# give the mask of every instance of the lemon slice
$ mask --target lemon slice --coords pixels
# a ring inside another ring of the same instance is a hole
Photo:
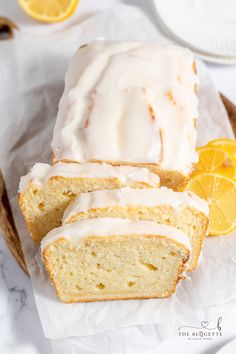
[[[209,227],[208,231],[210,236],[217,235],[221,235],[230,233],[236,226],[236,181],[233,179],[219,174],[213,173],[202,173],[193,177],[188,183],[186,187],[187,190],[191,190],[202,198],[208,201],[210,213],[209,216]]]
[[[220,139],[218,139],[210,141],[208,144],[210,146],[214,146],[222,149],[230,154],[234,159],[236,162],[236,141],[232,139],[224,138]]]
[[[199,160],[197,164],[195,165],[194,169],[194,173],[205,172],[212,172],[221,174],[225,175],[229,177],[234,177],[236,173],[236,163],[230,154],[229,154],[222,149],[220,149],[217,147],[212,146],[212,147],[208,146],[210,147],[206,147],[198,148],[197,151],[199,155]]]
[[[64,20],[72,15],[78,3],[78,0],[18,0],[20,5],[25,12],[26,13],[33,18],[39,21],[50,23],[63,21]]]

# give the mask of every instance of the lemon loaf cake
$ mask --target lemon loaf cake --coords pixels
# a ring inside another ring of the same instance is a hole
[[[198,115],[196,89],[197,78],[194,67],[193,54],[187,49],[172,45],[161,45],[152,43],[136,42],[113,42],[98,40],[79,48],[72,60],[65,78],[65,89],[59,105],[58,115],[53,135],[52,146],[54,161],[63,160],[82,162],[105,162],[115,165],[127,165],[144,166],[149,168],[160,176],[162,184],[175,189],[180,189],[185,183],[197,158],[195,150],[196,138],[195,122]]]
[[[66,224],[49,232],[47,236],[42,240],[41,249],[44,263],[51,280],[55,287],[58,298],[65,303],[108,300],[154,298],[163,298],[174,294],[178,281],[184,277],[183,273],[191,251],[191,247],[187,236],[181,231],[171,226],[158,224],[150,221],[134,221],[117,218],[99,218],[95,219],[84,220]]]
[[[83,193],[74,200],[67,208],[64,213],[63,222],[71,222],[84,219],[104,217],[109,217],[128,218],[134,220],[149,220],[164,224],[172,225],[187,234],[190,240],[192,251],[188,264],[188,270],[192,270],[196,268],[198,264],[198,260],[201,252],[203,241],[206,235],[208,223],[208,215],[209,211],[207,202],[191,192],[177,192],[164,187],[159,188],[136,190],[131,188],[127,188],[115,190],[101,190],[88,193]]]
[[[34,241],[39,242],[53,228],[61,225],[61,220],[65,209],[74,197],[83,192],[87,192],[100,189],[111,189],[131,186],[135,188],[154,187],[159,187],[159,177],[145,168],[137,168],[129,166],[125,166],[115,167],[108,164],[82,163],[84,164],[59,162],[51,166],[47,164],[39,163],[35,164],[29,173],[25,176],[21,178],[19,190],[19,204],[28,226]]]

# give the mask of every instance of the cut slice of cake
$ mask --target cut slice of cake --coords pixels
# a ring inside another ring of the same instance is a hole
[[[174,226],[188,235],[192,248],[192,252],[188,264],[188,271],[192,270],[196,268],[198,264],[198,260],[201,252],[203,241],[206,235],[208,223],[208,206],[207,202],[191,192],[176,192],[162,186],[161,188],[137,190],[130,188],[115,190],[102,190],[89,193],[83,193],[72,202],[65,211],[63,219],[63,223],[73,222],[76,220],[104,217],[111,217],[126,218],[134,220],[147,220],[154,221],[158,223],[166,224]]]
[[[150,188],[159,186],[159,177],[145,168],[138,168],[127,166],[116,167],[104,164],[88,163],[79,164],[77,163],[65,163],[59,162],[51,166],[47,164],[38,163],[34,165],[30,172],[25,176],[21,178],[19,190],[19,204],[34,241],[39,242],[53,228],[61,225],[61,220],[65,209],[74,198],[82,192],[87,192],[102,189],[109,189],[120,188],[130,186],[134,188]]]
[[[184,277],[183,273],[190,254],[191,248],[188,237],[181,231],[171,226],[157,224],[149,221],[131,221],[126,219],[112,218],[98,218],[65,224],[53,230],[42,240],[41,247],[44,264],[52,282],[55,287],[58,298],[65,303],[105,300],[160,298],[171,296],[175,291],[177,283]]]
[[[161,184],[178,190],[185,184],[192,169],[192,164],[197,162],[198,156],[195,150],[197,132],[195,127],[198,114],[196,90],[196,85],[198,81],[195,70],[193,55],[188,49],[172,45],[163,45],[155,43],[135,42],[112,42],[99,40],[79,48],[72,60],[66,75],[64,92],[60,102],[57,120],[54,131],[52,145],[54,161],[63,160],[82,162],[88,161],[95,162],[105,162],[116,165],[146,166],[161,177]]]

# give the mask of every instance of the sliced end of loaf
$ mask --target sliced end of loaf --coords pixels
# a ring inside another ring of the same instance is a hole
[[[80,240],[78,246],[73,245],[68,239],[61,238],[48,245],[43,251],[43,259],[51,280],[55,287],[59,299],[63,302],[67,303],[106,300],[131,299],[158,298],[163,298],[171,296],[175,291],[177,283],[183,278],[183,272],[185,269],[185,265],[189,257],[189,251],[184,246],[165,237],[156,235],[120,235],[122,236],[104,237],[89,237]]]

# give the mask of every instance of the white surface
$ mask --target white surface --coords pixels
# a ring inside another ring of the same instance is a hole
[[[5,257],[1,259],[1,265],[4,264],[4,274],[1,269],[1,276],[10,281],[14,289],[19,287],[25,291],[28,299],[32,300],[31,315],[26,312],[26,306],[19,317],[16,316],[19,313],[17,305],[19,302],[15,296],[15,292],[9,290],[4,281],[0,281],[1,286],[0,295],[0,352],[7,353],[42,353],[49,354],[50,350],[48,345],[48,341],[44,339],[38,323],[38,316],[34,306],[31,287],[29,281],[20,269],[18,269],[15,262],[11,257],[6,248],[5,244],[1,241],[0,248]],[[147,337],[155,334],[155,330],[153,326],[149,326],[146,331],[142,328],[135,330],[146,335],[137,340],[132,340],[137,337],[132,330],[128,331],[128,335],[125,335],[123,331],[118,331],[111,341],[107,341],[106,337],[101,335],[99,341],[97,337],[96,347],[106,350],[110,348],[115,350],[119,344],[128,345],[132,348],[128,354],[134,353],[137,354],[145,352],[149,354],[164,353],[172,354],[177,349],[179,353],[186,354],[212,354],[223,344],[228,340],[236,336],[235,327],[235,320],[225,322],[223,317],[222,327],[224,331],[223,336],[210,341],[187,341],[186,338],[180,338],[176,335],[176,331],[172,333],[175,337],[162,343],[159,347],[151,344]],[[236,101],[236,92],[235,88],[236,76],[236,71],[235,67],[226,67],[208,64],[217,88],[219,89],[232,100]],[[94,1],[81,1],[81,11],[79,15],[81,18],[92,12],[92,8]],[[99,11],[107,6],[112,6],[119,1],[111,0],[109,2],[99,1]],[[150,1],[145,1],[145,11],[152,17]],[[1,133],[5,132],[8,121],[4,119]],[[0,0],[0,6],[1,10],[7,2]],[[213,313],[216,317],[222,313]],[[122,354],[126,351],[121,350],[118,354]],[[144,3],[137,0],[137,4]],[[67,348],[65,343],[64,354]],[[82,340],[86,343],[86,337]],[[136,1],[129,1],[130,4]],[[33,328],[33,324],[38,327]],[[88,347],[92,348],[91,343]],[[11,0],[11,3],[15,2]]]
[[[9,251],[2,237],[0,235],[0,354],[51,354],[51,348],[50,341],[44,337],[37,310],[35,304],[31,283],[30,279],[21,269]]]
[[[81,22],[83,19],[87,18],[93,14],[113,6],[119,3],[123,3],[136,6],[140,8],[149,16],[152,21],[156,24],[156,10],[153,5],[153,0],[101,0],[97,1],[91,0],[80,0],[80,2],[73,17],[73,23]],[[208,68],[209,68],[217,88],[229,98],[236,103],[236,91],[235,87],[236,75],[236,71],[235,66],[225,66],[214,64],[207,64]],[[19,27],[27,30],[28,27],[31,32],[32,27],[36,33],[40,30],[41,31],[48,31],[48,25],[46,30],[45,29],[45,24],[39,24],[24,14],[24,13],[16,2],[16,0],[0,0],[1,15],[9,17],[16,22]],[[55,31],[57,28],[58,24],[57,24],[49,26],[49,31]],[[60,26],[64,26],[62,23]],[[50,27],[53,26],[53,29]]]
[[[109,40],[119,39],[165,41],[141,11],[131,6],[119,5],[114,8],[104,12],[66,31],[46,36],[32,36],[18,35],[15,42],[4,43],[1,48],[1,62],[0,71],[4,72],[0,81],[2,96],[1,111],[7,112],[8,121],[12,122],[9,133],[2,140],[1,159],[3,176],[4,176],[18,231],[30,269],[36,301],[45,335],[51,338],[59,338],[67,336],[78,336],[100,333],[104,331],[128,326],[167,322],[174,317],[180,321],[186,319],[191,312],[193,321],[199,321],[198,312],[204,309],[204,316],[208,315],[206,308],[236,299],[236,283],[205,296],[202,295],[208,290],[209,281],[213,289],[218,289],[218,282],[224,280],[226,267],[230,280],[234,267],[233,253],[235,248],[234,237],[227,238],[227,242],[222,242],[220,252],[212,251],[221,241],[212,238],[206,241],[203,260],[198,270],[191,275],[193,282],[183,282],[176,296],[163,300],[108,302],[102,303],[65,305],[57,301],[52,287],[41,263],[40,258],[36,256],[38,249],[27,235],[26,227],[18,206],[16,193],[20,176],[26,173],[35,161],[49,161],[52,130],[57,109],[59,91],[63,83],[66,68],[75,48],[96,38],[97,34]],[[201,62],[197,62],[197,70],[201,83],[198,88],[199,104],[199,116],[197,120],[198,142],[200,146],[217,137],[232,137],[232,131],[223,105],[208,76],[207,70]],[[209,259],[211,259],[211,267],[207,267]],[[16,68],[20,68],[17,75],[15,75]],[[165,331],[165,339],[170,334]],[[219,277],[214,276],[216,270]],[[14,110],[12,103],[15,99]],[[109,331],[107,336],[112,337]],[[10,56],[12,61],[7,61]],[[11,139],[7,138],[11,133]]]
[[[170,0],[154,0],[154,3],[157,9],[159,17],[172,36],[179,38],[182,42],[187,44],[196,51],[206,55],[218,56],[219,61],[221,56],[225,60],[230,58],[236,62],[236,4],[234,0],[219,1],[211,0],[181,0],[177,2]]]
[[[232,340],[234,341],[231,341],[225,345],[218,351],[217,352],[216,354],[235,354],[236,352],[236,340]]]

